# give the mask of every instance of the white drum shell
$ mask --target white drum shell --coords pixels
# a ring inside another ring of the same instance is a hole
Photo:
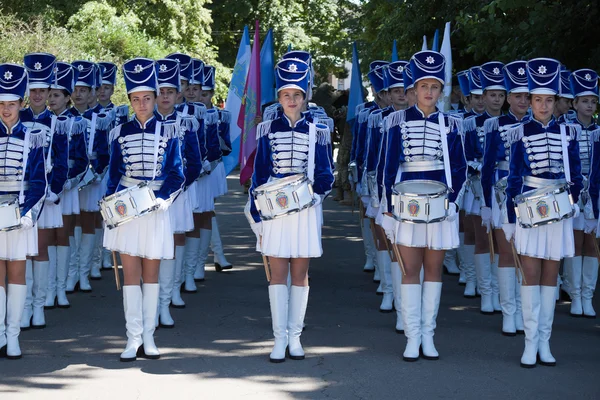
[[[149,213],[157,209],[156,199],[152,190],[149,186],[145,185],[135,186],[120,191],[101,200],[100,203],[101,214],[109,229],[113,228]]]
[[[254,190],[255,204],[261,216],[261,219],[268,220],[273,219],[298,212],[313,205],[314,201],[313,189],[308,179],[301,174],[297,174],[291,176],[272,181],[260,186]]]
[[[446,219],[448,207],[447,191],[447,187],[442,183],[434,181],[420,180],[400,182],[394,185],[392,197],[393,209],[394,216],[401,222],[414,223],[431,223],[440,222]]]
[[[518,221],[522,228],[531,228],[553,223],[572,217],[574,213],[572,198],[565,187],[537,189],[520,194],[515,199],[515,209]]]
[[[8,231],[20,228],[21,224],[20,219],[20,210],[19,203],[16,197],[12,196],[3,196],[0,200],[0,231]]]

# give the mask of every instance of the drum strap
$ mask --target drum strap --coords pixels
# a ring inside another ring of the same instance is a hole
[[[569,160],[568,149],[568,145],[565,125],[561,124],[560,123],[561,142],[562,146],[562,150],[564,170],[565,178],[568,183],[571,183],[570,165]]]
[[[156,124],[154,138],[154,142],[153,163],[153,170],[152,181],[154,181],[156,177],[156,168],[158,160],[158,153],[161,134],[161,127],[162,125],[160,121],[157,121]]]
[[[30,150],[30,134],[29,129],[25,129],[25,133],[23,149],[23,154],[22,158],[23,162],[23,170],[24,170],[21,182],[19,197],[19,203],[24,205],[25,199],[24,193],[25,189],[25,172],[28,165],[28,157]]]
[[[309,141],[308,158],[307,175],[310,182],[313,183],[314,181],[315,157],[316,135],[316,125],[313,123],[309,123]]]
[[[50,140],[47,158],[46,161],[46,171],[48,172],[52,166],[51,159],[53,141],[54,135],[57,119],[56,115],[53,115],[51,119],[50,136]]]
[[[452,191],[452,176],[450,166],[450,160],[446,129],[444,115],[442,112],[438,112],[438,117],[440,133],[441,138],[444,162],[444,167],[447,187]]]
[[[87,149],[88,156],[91,156],[93,152],[93,147],[95,136],[96,126],[97,114],[93,112],[91,120],[91,125],[88,143],[88,151]]]

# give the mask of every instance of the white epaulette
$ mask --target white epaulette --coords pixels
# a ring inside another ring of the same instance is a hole
[[[256,137],[258,141],[260,138],[269,134],[271,130],[271,125],[273,121],[272,120],[268,120],[262,122],[258,124],[256,132]]]

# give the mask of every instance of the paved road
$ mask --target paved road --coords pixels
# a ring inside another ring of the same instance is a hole
[[[292,399],[455,399],[565,398],[600,399],[600,320],[575,319],[568,316],[568,304],[558,305],[551,343],[559,365],[525,370],[519,367],[524,337],[508,338],[500,335],[501,315],[485,316],[479,314],[477,300],[464,299],[455,277],[445,276],[436,340],[440,361],[402,362],[405,337],[394,332],[395,314],[378,313],[380,297],[375,295],[376,286],[362,270],[363,257],[357,214],[328,199],[325,203],[324,257],[313,262],[311,270],[311,292],[303,340],[307,360],[272,364],[267,361],[272,342],[267,290],[260,257],[252,250],[254,238],[241,211],[245,198],[234,179],[229,181],[232,193],[218,204],[220,225],[229,260],[235,264],[235,270],[217,274],[212,267],[207,267],[207,278],[197,294],[185,295],[187,309],[173,311],[176,328],[157,330],[156,341],[162,353],[161,360],[120,363],[117,358],[126,343],[121,293],[116,292],[112,272],[105,272],[102,281],[95,283],[93,294],[71,294],[71,309],[47,311],[47,329],[21,333],[21,344],[25,357],[18,361],[0,360],[0,399],[38,398],[53,399],[197,398]]]

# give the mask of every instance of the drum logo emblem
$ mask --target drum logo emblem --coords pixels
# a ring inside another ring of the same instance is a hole
[[[127,213],[127,207],[125,203],[123,201],[119,200],[116,202],[115,203],[114,208],[118,215],[122,217],[124,217]]]
[[[419,202],[415,200],[411,200],[408,204],[408,211],[411,217],[415,217],[419,214],[420,208]]]
[[[549,213],[549,208],[546,202],[542,200],[543,201],[539,201],[536,205],[536,210],[538,214],[541,218],[545,218],[548,217]]]
[[[276,201],[280,208],[283,209],[287,209],[288,207],[288,196],[283,192],[278,192],[276,195]]]

